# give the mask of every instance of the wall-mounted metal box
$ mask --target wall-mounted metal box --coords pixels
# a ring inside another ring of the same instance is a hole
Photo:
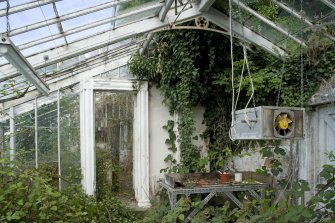
[[[234,123],[230,131],[232,139],[241,140],[262,140],[285,139],[300,139],[304,137],[304,108],[288,107],[262,106],[259,107],[251,108],[235,111],[235,117]]]

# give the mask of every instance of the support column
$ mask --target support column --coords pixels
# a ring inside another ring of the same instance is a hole
[[[84,82],[81,86],[80,97],[80,136],[81,134],[80,141],[81,162],[82,176],[83,174],[82,184],[85,192],[89,195],[94,195],[95,191],[95,161],[94,142],[95,136],[94,113],[93,89],[84,87]]]
[[[148,85],[146,81],[140,84],[139,91],[137,97],[137,105],[136,114],[138,118],[137,122],[135,124],[138,130],[136,136],[137,137],[135,142],[137,142],[135,145],[135,159],[137,159],[137,165],[139,168],[138,170],[134,169],[134,173],[138,176],[136,177],[139,181],[137,185],[137,197],[139,207],[150,207],[149,192],[149,145],[148,122],[149,117],[148,100]]]

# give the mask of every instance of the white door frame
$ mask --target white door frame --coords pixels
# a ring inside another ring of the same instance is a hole
[[[147,82],[143,82],[127,80],[116,80],[92,79],[81,81],[80,86],[80,111],[81,159],[81,166],[83,178],[82,182],[85,192],[90,195],[94,195],[96,190],[96,174],[95,151],[95,119],[94,96],[94,90],[132,91],[137,91],[136,98],[134,105],[134,125],[133,148],[133,185],[136,199],[139,207],[150,207],[149,194],[149,153],[148,114],[148,86]]]

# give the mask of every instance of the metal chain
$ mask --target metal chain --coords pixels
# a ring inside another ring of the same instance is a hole
[[[281,93],[283,78],[285,69],[285,64],[286,60],[284,56],[284,59],[282,67],[280,72],[281,72],[280,82],[279,85],[277,97],[276,104],[276,106],[279,106],[279,102]]]
[[[303,47],[304,46],[300,45],[301,63],[300,76],[301,80],[300,83],[301,87],[300,91],[301,95],[301,107],[305,106],[304,105],[304,101],[303,103],[304,97],[303,97],[304,95],[304,66],[303,68],[304,64],[304,59],[303,55],[304,51],[303,52]],[[303,8],[303,0],[300,0],[300,10],[302,14]],[[301,39],[303,34],[302,30],[301,29]]]
[[[7,30],[6,34],[8,38],[10,34],[10,26],[9,17],[9,13],[10,5],[9,0],[6,0],[7,5],[6,10],[6,20],[7,28],[6,32]]]

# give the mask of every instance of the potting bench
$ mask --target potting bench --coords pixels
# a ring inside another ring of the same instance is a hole
[[[208,202],[215,194],[220,193],[224,194],[239,207],[242,208],[242,203],[232,192],[241,192],[239,191],[248,192],[254,199],[260,200],[264,195],[265,188],[267,187],[267,184],[259,183],[251,183],[229,184],[224,184],[206,185],[196,186],[188,188],[184,187],[177,187],[175,188],[171,186],[163,181],[158,182],[163,188],[167,190],[168,195],[171,209],[174,210],[178,205],[178,200],[177,196],[180,195],[203,194],[208,194],[201,202],[199,206],[190,212],[190,214],[185,218],[185,222],[189,222]]]

